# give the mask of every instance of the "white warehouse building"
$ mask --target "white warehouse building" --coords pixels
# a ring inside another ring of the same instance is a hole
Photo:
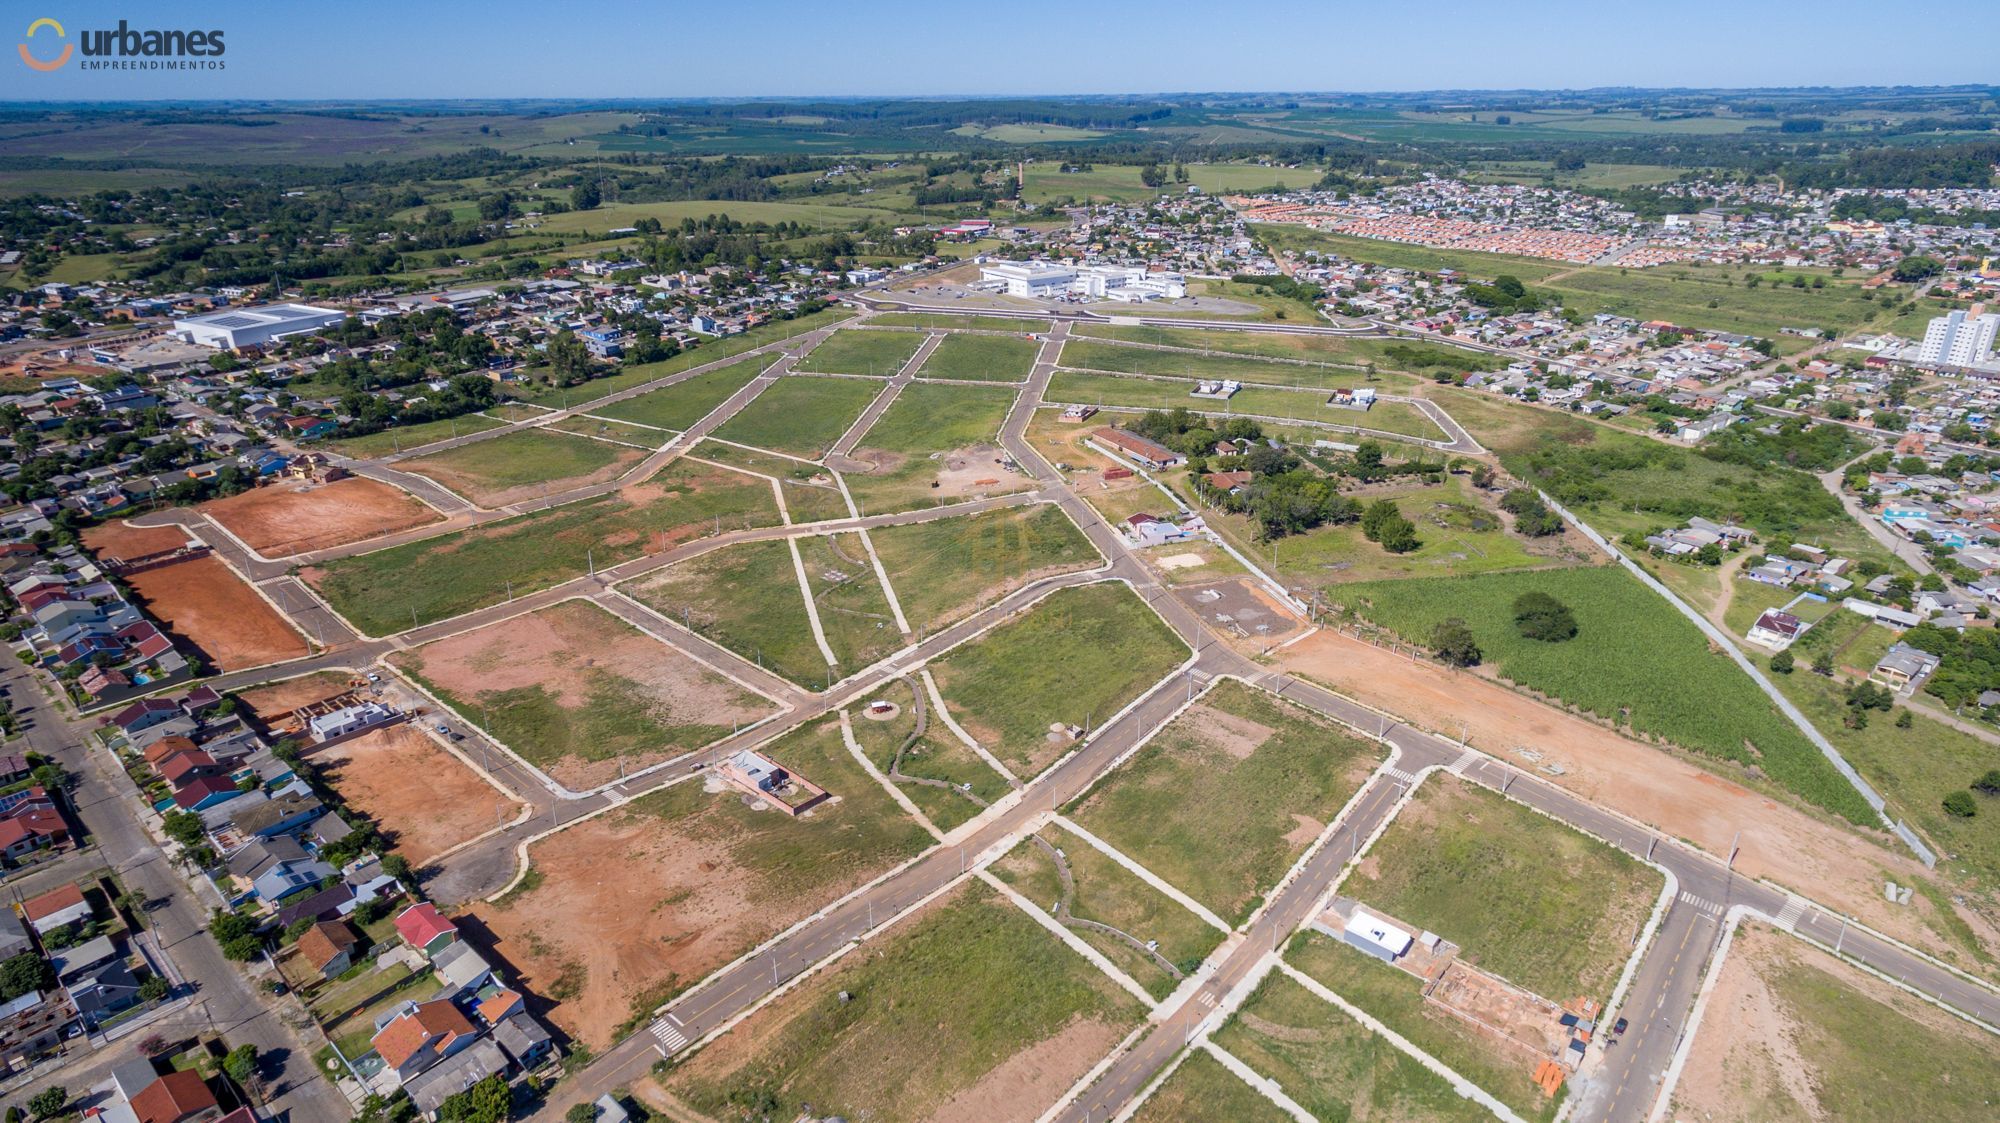
[[[1048,298],[1069,295],[1125,302],[1140,302],[1158,299],[1178,299],[1187,295],[1184,275],[1172,272],[1152,272],[1142,265],[1117,265],[1089,264],[1077,266],[1047,262],[1004,262],[981,266],[981,286],[1021,297]]]
[[[293,303],[286,303],[244,308],[228,308],[211,313],[174,320],[174,333],[187,342],[230,350],[260,345],[298,335],[312,333],[342,322],[349,314],[343,311]]]

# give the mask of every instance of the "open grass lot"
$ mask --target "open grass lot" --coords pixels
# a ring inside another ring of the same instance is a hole
[[[924,693],[920,680],[907,676],[885,686],[868,700],[883,699],[900,708],[894,719],[878,720],[865,716],[865,705],[851,708],[851,724],[856,741],[884,775],[889,775],[898,749],[904,749],[900,771],[906,777],[940,780],[953,786],[970,785],[970,793],[990,805],[1012,790],[1005,779],[932,717],[924,734],[909,742],[916,729],[915,704]],[[958,791],[949,791],[927,784],[898,781],[899,787],[940,829],[948,831],[979,814],[981,808]]]
[[[1214,1041],[1267,1079],[1275,1080],[1292,1098],[1325,1123],[1468,1123],[1492,1120],[1490,1112],[1457,1094],[1449,1082],[1286,975],[1273,971],[1214,1037]]]
[[[1141,167],[1134,165],[1097,164],[1088,172],[1062,172],[1059,161],[1046,161],[1028,165],[1022,197],[1025,202],[1038,204],[1061,198],[1118,202],[1144,201],[1165,194],[1184,194],[1184,186],[1172,183],[1156,188],[1145,186],[1140,179]],[[1320,177],[1314,169],[1302,168],[1292,169],[1231,164],[1188,164],[1189,182],[1209,193],[1239,192],[1280,185],[1294,188],[1310,186]]]
[[[790,319],[774,320],[737,334],[703,340],[699,345],[663,361],[623,368],[618,373],[567,388],[545,387],[524,392],[523,400],[533,404],[560,407],[577,406],[660,378],[741,354],[765,345],[799,336],[840,322],[854,314],[844,307],[834,307]]]
[[[1232,680],[1225,680],[1155,735],[1151,743],[1084,795],[1070,815],[1080,824],[1226,920],[1241,923],[1352,796],[1383,757],[1381,749],[1320,716]]]
[[[1732,662],[1709,649],[1706,637],[1662,599],[1617,567],[1591,567],[1366,583],[1342,587],[1340,600],[1363,616],[1418,643],[1427,643],[1438,622],[1454,616],[1467,622],[1487,661],[1500,676],[1642,735],[1662,738],[1720,760],[1735,762],[1749,775],[1762,775],[1809,802],[1864,824],[1874,821],[1870,809],[1818,751]],[[1579,634],[1566,642],[1547,643],[1522,637],[1511,619],[1514,599],[1529,591],[1547,592],[1573,610]]]
[[[871,664],[906,645],[907,639],[897,626],[886,597],[858,534],[846,533],[799,539],[797,545],[804,565],[811,594],[829,644],[839,661],[836,675],[848,674]]]
[[[1053,377],[1044,399],[1052,403],[1163,409],[1183,408],[1217,416],[1247,415],[1304,420],[1325,424],[1363,428],[1435,440],[1446,440],[1446,434],[1426,416],[1407,403],[1380,401],[1365,411],[1327,405],[1328,389],[1312,390],[1247,387],[1225,401],[1193,397],[1196,381],[1174,377],[1078,373],[1064,369]],[[1352,372],[1335,372],[1328,380],[1331,385],[1360,385],[1363,376]]]
[[[486,508],[500,507],[548,492],[557,492],[610,478],[645,455],[640,450],[542,429],[526,429],[458,446],[430,456],[400,462],[397,467],[433,480]]]
[[[1365,538],[1359,524],[1327,525],[1270,542],[1255,541],[1255,528],[1247,516],[1212,512],[1206,522],[1259,562],[1271,564],[1286,583],[1324,589],[1337,584],[1393,578],[1457,575],[1573,564],[1587,557],[1574,534],[1527,540],[1511,532],[1491,499],[1473,488],[1466,476],[1448,475],[1441,484],[1426,486],[1419,484],[1368,489],[1364,502],[1390,498],[1417,529],[1420,546],[1406,553],[1392,554]]]
[[[1969,1119],[1990,1117],[2000,1098],[2000,1040],[1819,950],[1762,926],[1745,926],[1736,937],[1671,1100],[1675,1118],[1772,1123],[1803,1119]]]
[[[622,587],[629,595],[718,644],[798,684],[818,688],[828,683],[828,663],[815,642],[788,543],[779,540],[733,544],[640,578]]]
[[[1608,996],[1659,893],[1662,877],[1626,854],[1557,823],[1494,792],[1442,772],[1429,777],[1372,848],[1343,891],[1405,923],[1435,933],[1460,946],[1463,959],[1558,1003],[1585,995],[1602,1003]]]
[[[405,967],[392,967],[387,969],[367,971],[315,999],[315,1006],[325,1011],[322,1024],[327,1036],[352,1061],[373,1052],[371,1042],[375,1034],[374,1021],[407,1002],[425,1002],[437,996],[445,984],[432,972],[412,975]],[[349,996],[363,1005],[335,1005]]]
[[[591,412],[596,416],[679,431],[686,430],[715,409],[778,359],[773,352],[739,360],[716,370],[692,377],[683,382],[631,398],[607,404]]]
[[[766,808],[712,774],[647,794],[605,815],[578,823],[531,845],[529,879],[497,903],[476,905],[473,915],[496,936],[495,950],[533,993],[553,1001],[552,1022],[597,1051],[653,1010],[737,956],[847,892],[924,849],[931,839],[846,752],[835,719],[824,719],[778,738],[761,750],[779,764],[827,789],[833,798],[796,819]],[[618,863],[615,876],[606,876],[608,860]]]
[[[723,529],[777,525],[780,517],[768,482],[744,474],[679,460],[644,483],[630,484],[617,492],[367,554],[345,557],[305,570],[304,577],[347,619],[369,634],[381,636],[492,605],[516,596],[584,575],[592,560],[601,568],[713,532],[720,518]]]
[[[438,441],[502,427],[503,422],[480,414],[471,414],[459,417],[393,428],[361,436],[328,442],[327,448],[346,456],[365,459],[389,455]]]
[[[653,450],[665,445],[672,436],[658,428],[600,417],[577,414],[544,426],[544,431],[580,436],[600,441],[639,447],[643,450]]]
[[[870,536],[911,625],[931,632],[973,613],[978,607],[1044,577],[1100,566],[1104,559],[1063,512],[1051,503],[871,530]]]
[[[702,442],[692,453],[701,459],[723,464],[778,480],[784,493],[789,520],[794,524],[848,518],[851,513],[831,473],[816,465],[777,454],[711,440]]]
[[[852,330],[837,332],[809,352],[799,363],[797,369],[817,372],[887,377],[896,374],[920,348],[926,337],[920,333]]]
[[[1026,1121],[1034,1119],[1142,1017],[1139,1004],[1013,905],[976,882],[901,924],[888,938],[864,944],[833,970],[757,1014],[663,1079],[670,1094],[697,1111],[719,1119],[744,1102],[775,1104],[770,1117],[790,1119],[811,1103],[811,1113],[888,1122],[942,1119]]]
[[[1018,318],[997,316],[957,315],[938,313],[881,313],[870,318],[868,323],[883,326],[889,326],[998,331],[1023,335],[1048,331],[1051,325],[1047,319]]]
[[[1292,335],[1192,328],[1083,323],[1071,326],[1072,341],[1065,348],[1078,346],[1077,340],[1093,339],[1224,352],[1248,356],[1363,366],[1373,362],[1384,368],[1393,366],[1386,353],[1398,340],[1319,335]],[[1266,376],[1258,381],[1277,381]],[[1104,369],[1134,369],[1124,366]]]
[[[884,383],[872,379],[830,378],[793,375],[778,379],[714,432],[716,438],[815,460],[821,457],[883,389]]]
[[[530,763],[574,790],[588,789],[701,746],[773,713],[772,704],[588,601],[575,600],[393,655],[389,661],[436,693],[465,720],[479,726]]]
[[[1132,1116],[1132,1123],[1285,1123],[1291,1118],[1273,1102],[1243,1081],[1205,1051],[1196,1051],[1189,1056]]]
[[[1413,386],[1417,380],[1401,374],[1379,373],[1371,380],[1361,368],[1376,359],[1325,359],[1334,366],[1305,365],[1295,362],[1274,362],[1252,354],[1211,354],[1131,346],[1088,340],[1066,342],[1060,358],[1064,367],[1123,373],[1152,374],[1184,379],[1232,379],[1253,384],[1295,386],[1330,393],[1334,388],[1373,385],[1381,392],[1400,392]],[[1170,332],[1201,336],[1257,338],[1246,333],[1198,332],[1185,329],[1103,328],[1138,333]],[[1311,353],[1295,355],[1277,354],[1273,358],[1317,358]],[[1271,336],[1271,340],[1313,339],[1309,337]],[[1355,341],[1347,346],[1357,347],[1377,341]],[[1174,346],[1208,346],[1175,342]]]
[[[842,466],[846,482],[863,514],[880,514],[954,502],[980,495],[999,494],[1028,486],[1028,477],[1003,465],[1006,455],[997,442],[998,432],[1017,396],[1013,388],[967,384],[913,383],[903,388],[888,409],[862,438],[851,459],[867,467],[865,472]]]
[[[1040,345],[1024,335],[1003,336],[956,333],[945,338],[927,359],[918,373],[921,377],[975,381],[1018,382],[1028,377]]]
[[[1078,919],[1111,926],[1143,942],[1158,941],[1158,953],[1186,975],[1192,973],[1226,935],[1091,846],[1086,840],[1056,824],[1042,830],[1039,837],[1063,854],[1074,883],[1071,914]],[[1043,910],[1049,910],[1062,896],[1062,884],[1054,856],[1033,840],[1026,840],[993,866],[995,874]],[[1159,1000],[1172,993],[1181,980],[1117,937],[1086,926],[1071,929]]]
[[[1437,1015],[1423,998],[1419,979],[1319,932],[1308,930],[1294,936],[1284,956],[1291,964],[1515,1110],[1525,1119],[1546,1122],[1554,1117],[1558,1103],[1544,1096],[1531,1079],[1533,1064],[1521,1050],[1498,1043],[1459,1018]],[[1328,1008],[1328,1019],[1346,1017],[1340,1010]]]
[[[1129,587],[1118,581],[1061,589],[972,642],[952,651],[931,666],[941,694],[961,727],[1022,776],[1038,774],[1075,745],[1070,738],[1050,732],[1056,722],[1092,729],[1161,680],[1190,654],[1185,644]]]

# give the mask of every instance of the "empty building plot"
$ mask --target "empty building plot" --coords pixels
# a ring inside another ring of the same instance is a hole
[[[823,688],[843,672],[829,673],[832,666],[816,639],[789,544],[781,540],[732,544],[626,583],[620,589],[665,616],[763,668],[808,688]]]
[[[714,431],[715,438],[817,461],[885,387],[877,380],[790,375],[776,381]]]
[[[1039,504],[872,530],[870,536],[912,627],[932,632],[1038,580],[1099,566],[1105,561],[1074,523],[1054,504]]]
[[[675,384],[629,398],[603,404],[590,410],[591,415],[675,431],[686,430],[720,406],[781,357],[777,352],[746,356],[717,369],[693,376]]]
[[[922,378],[999,382],[1018,382],[1027,379],[1041,345],[1024,334],[1008,335],[989,335],[956,333],[946,337],[928,357],[917,373]]]
[[[850,329],[834,332],[827,340],[814,347],[797,365],[796,369],[815,372],[887,377],[896,374],[915,354],[928,336],[921,332]]]
[[[1032,484],[998,443],[999,430],[1016,398],[1011,388],[918,383],[905,387],[850,454],[832,466],[841,471],[863,514],[888,513],[1020,490]]]
[[[644,457],[644,451],[576,435],[537,430],[523,430],[460,445],[443,451],[398,463],[397,468],[430,478],[482,507],[496,508],[614,479]]]

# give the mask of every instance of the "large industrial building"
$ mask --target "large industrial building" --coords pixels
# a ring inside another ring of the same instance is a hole
[[[293,336],[315,332],[342,322],[349,314],[343,311],[293,303],[286,303],[244,308],[227,308],[220,311],[174,320],[174,333],[188,342],[229,350],[261,345]]]
[[[1178,299],[1186,295],[1185,277],[1177,272],[1153,272],[1143,265],[1064,264],[1049,262],[1007,262],[982,265],[980,286],[1014,296],[1045,299],[1070,295],[1123,302],[1141,302],[1159,299]]]
[[[1955,310],[1931,320],[1917,352],[1917,363],[1964,368],[1990,369],[1996,365],[1995,347],[1996,337],[2000,337],[2000,313],[1983,311],[1983,305],[1975,305],[1969,310]]]

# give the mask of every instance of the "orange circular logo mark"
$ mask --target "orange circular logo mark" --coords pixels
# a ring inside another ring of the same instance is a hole
[[[72,54],[74,45],[65,43],[60,52],[53,60],[45,61],[37,58],[31,53],[27,44],[23,43],[17,46],[21,59],[27,66],[38,71],[48,72],[57,70],[68,62]],[[27,38],[31,39],[44,27],[52,28],[58,37],[66,39],[66,33],[61,24],[51,18],[41,18],[32,23],[27,32]]]

